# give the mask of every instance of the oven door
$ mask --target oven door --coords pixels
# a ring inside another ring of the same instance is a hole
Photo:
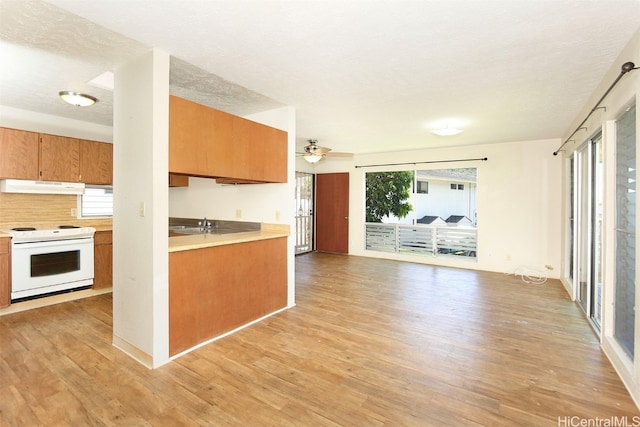
[[[11,298],[15,299],[86,286],[93,284],[94,270],[94,245],[93,238],[17,243],[12,243],[12,287]]]

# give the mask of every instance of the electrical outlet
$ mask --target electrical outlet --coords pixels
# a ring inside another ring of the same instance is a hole
[[[73,217],[77,217],[77,209],[75,208],[71,208],[71,216]]]
[[[139,209],[139,216],[141,217],[145,217],[146,211],[145,203],[144,202],[140,202]]]
[[[280,217],[281,217],[280,211],[276,211],[275,214],[275,219],[276,221],[280,221]]]
[[[236,209],[236,214],[235,212],[236,219],[238,219],[242,218],[242,210],[240,209]]]

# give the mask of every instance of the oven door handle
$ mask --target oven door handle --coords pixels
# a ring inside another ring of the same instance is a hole
[[[92,244],[94,238],[84,238],[80,239],[75,239],[55,240],[35,242],[24,242],[12,243],[12,250],[24,250],[36,248],[55,247],[76,245],[81,244]]]

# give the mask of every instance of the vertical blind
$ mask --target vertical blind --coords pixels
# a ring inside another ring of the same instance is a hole
[[[633,360],[634,354],[635,293],[636,225],[636,112],[635,106],[625,113],[616,123],[616,258],[615,305],[614,338]]]

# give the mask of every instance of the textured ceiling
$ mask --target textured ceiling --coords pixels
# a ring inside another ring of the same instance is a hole
[[[221,0],[217,1],[161,0],[48,0],[0,0],[0,104],[103,124],[111,124],[111,92],[86,85],[87,81],[155,47],[171,53],[171,92],[241,116],[285,105],[296,107],[298,140],[318,139],[320,144],[337,150],[360,153],[467,144],[561,138],[620,52],[640,27],[640,0],[431,0],[416,1],[394,0],[365,1],[347,0]],[[101,98],[97,105],[83,110],[63,104],[57,97],[58,90],[83,90]],[[463,134],[442,138],[428,132],[428,126],[445,119],[464,128]],[[640,57],[623,59],[640,63]]]

